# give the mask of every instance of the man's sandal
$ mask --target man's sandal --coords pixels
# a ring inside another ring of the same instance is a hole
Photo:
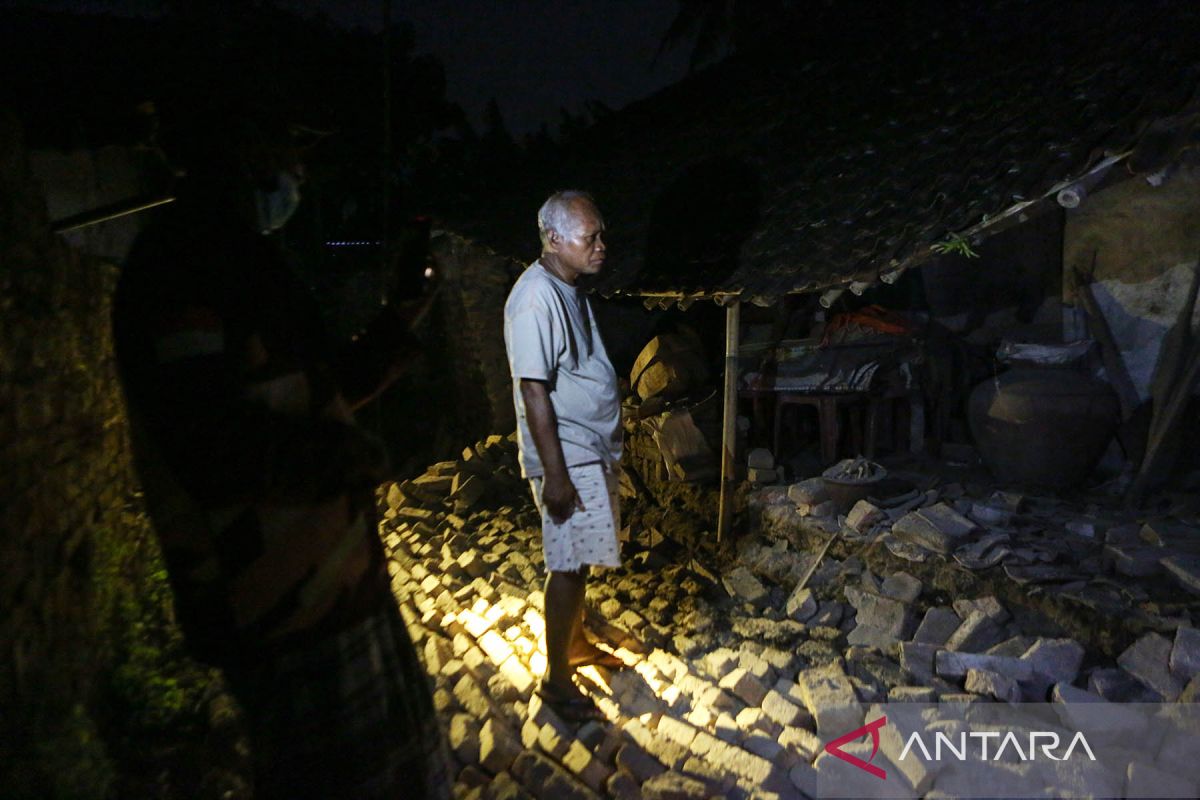
[[[566,723],[575,724],[606,719],[592,699],[582,694],[569,694],[544,683],[540,683],[535,691],[535,695]]]
[[[596,648],[592,652],[569,659],[568,664],[572,667],[597,666],[612,670],[626,669],[626,663],[613,653]]]

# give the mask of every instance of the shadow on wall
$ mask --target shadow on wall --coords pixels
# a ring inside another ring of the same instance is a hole
[[[741,247],[759,223],[762,201],[761,182],[756,171],[740,159],[722,156],[707,159],[692,165],[662,191],[654,203],[648,227],[643,265],[637,279],[637,285],[676,290],[693,290],[721,286],[738,267]]]

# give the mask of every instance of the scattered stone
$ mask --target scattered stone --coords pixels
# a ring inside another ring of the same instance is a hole
[[[1052,686],[1051,695],[1052,701],[1058,703],[1101,703],[1108,702],[1098,694],[1064,683],[1059,683]]]
[[[798,587],[789,597],[785,605],[785,612],[790,619],[799,622],[804,622],[817,615],[818,605],[811,589],[806,587],[800,588]]]
[[[457,485],[451,495],[455,502],[455,511],[461,513],[474,509],[480,502],[487,491],[487,483],[479,476],[471,475],[460,483],[455,481]]]
[[[934,667],[935,663],[935,656],[938,651],[938,645],[911,642],[907,642],[900,645],[901,666],[920,684],[928,684],[935,679]]]
[[[1100,531],[1099,523],[1096,519],[1082,518],[1068,521],[1063,528],[1068,532],[1080,537],[1090,539],[1096,539]]]
[[[817,505],[828,500],[829,496],[824,483],[820,478],[812,478],[792,484],[787,491],[789,499],[798,505],[803,504],[810,506]]]
[[[958,548],[954,555],[956,561],[969,569],[978,571],[996,566],[1006,559],[1011,553],[1011,549],[1007,546],[1011,539],[1010,535],[1006,533],[992,533],[983,536],[976,541]]]
[[[989,504],[973,503],[969,513],[971,519],[983,526],[1006,526],[1011,522],[1013,515],[1012,511]]]
[[[887,517],[883,511],[867,500],[859,500],[851,509],[846,518],[846,526],[859,533],[865,533],[873,524]]]
[[[708,674],[719,681],[735,669],[738,665],[738,654],[730,648],[718,648],[705,655],[702,661],[704,667]]]
[[[494,777],[487,789],[486,794],[487,800],[528,800],[532,797],[525,791],[511,774],[504,772]]]
[[[615,763],[617,767],[624,770],[635,778],[637,782],[641,784],[666,771],[666,767],[637,744],[632,742],[627,742],[618,749],[615,758]]]
[[[548,757],[534,750],[527,750],[518,757],[513,766],[513,772],[521,781],[525,788],[534,793],[539,797],[552,797],[573,800],[590,800],[594,795],[585,787],[580,784],[561,767]]]
[[[722,582],[729,595],[739,599],[756,605],[762,602],[767,598],[768,592],[760,581],[745,566],[739,566],[723,577]]]
[[[1032,664],[1034,671],[1048,679],[1052,683],[1072,684],[1077,676],[1085,654],[1084,647],[1072,639],[1050,639],[1040,638],[1019,658]]]
[[[1176,701],[1183,688],[1182,683],[1172,675],[1169,666],[1172,645],[1170,641],[1159,634],[1151,632],[1144,635],[1118,657],[1118,664],[1124,669],[1163,697],[1168,702]]]
[[[970,669],[992,671],[1018,681],[1029,680],[1034,676],[1033,666],[1028,662],[1017,658],[944,650],[937,652],[935,658],[935,671],[941,677],[951,679],[963,679]]]
[[[1200,594],[1200,557],[1193,555],[1172,555],[1160,560],[1161,566],[1185,589],[1195,594]]]
[[[815,720],[817,734],[822,737],[837,736],[862,724],[863,711],[849,677],[836,664],[825,667],[805,669],[797,675],[796,682],[801,701]]]
[[[1005,631],[995,620],[982,611],[975,610],[970,612],[956,630],[945,643],[946,650],[970,653],[981,653],[1005,639]]]
[[[468,715],[462,713],[453,715],[448,729],[447,738],[447,743],[460,763],[469,765],[480,763],[480,745],[478,724],[475,719]]]
[[[502,725],[493,718],[486,721],[479,732],[478,761],[483,768],[495,775],[508,770],[522,750],[522,744]]]
[[[1183,682],[1187,682],[1200,673],[1200,629],[1181,625],[1177,630],[1169,661],[1169,666],[1172,674]]]
[[[811,628],[821,627],[834,628],[841,622],[846,610],[846,605],[838,601],[826,601],[819,604],[818,611],[807,623]]]
[[[892,532],[899,540],[918,545],[942,554],[949,554],[962,539],[976,528],[976,524],[942,502],[938,504],[911,512],[900,519],[893,525]]]
[[[771,736],[777,736],[783,727],[765,715],[762,709],[754,707],[745,707],[735,716],[735,722],[743,734],[743,742],[744,736],[759,730]]]
[[[857,609],[856,621],[858,626],[855,630],[865,627],[871,629],[871,632],[864,632],[863,637],[875,632],[889,641],[898,641],[906,639],[911,635],[915,623],[910,604],[894,598],[848,585],[844,589],[847,600]],[[851,644],[859,643],[852,640]]]
[[[761,703],[763,713],[773,721],[785,727],[797,725],[807,716],[802,709],[773,688],[766,694]]]
[[[924,563],[928,558],[930,551],[919,545],[900,540],[888,532],[881,537],[880,541],[893,556],[912,563]]]
[[[747,472],[747,478],[751,483],[760,484],[774,484],[778,479],[778,475],[777,470],[751,467]]]
[[[748,752],[774,763],[787,757],[784,749],[774,737],[764,733],[752,733],[746,737],[742,745]]]
[[[937,693],[932,687],[924,686],[896,686],[888,690],[887,702],[933,703],[937,700]]]
[[[881,589],[882,594],[905,603],[911,603],[916,601],[920,595],[924,585],[920,580],[905,572],[897,572],[890,575],[882,582]]]
[[[1157,574],[1164,568],[1160,562],[1164,557],[1160,548],[1137,544],[1106,544],[1103,553],[1105,561],[1111,565],[1114,570],[1120,574],[1132,577],[1149,577]]]
[[[1030,637],[1024,636],[1013,636],[986,650],[985,652],[990,655],[996,655],[1016,657],[1020,657],[1034,644],[1036,640]]]
[[[618,769],[607,781],[605,787],[607,795],[616,800],[642,800],[642,794],[637,780],[628,773]]]
[[[959,616],[952,609],[944,607],[931,607],[927,611],[913,637],[913,641],[938,646],[943,646],[953,633],[958,629],[962,622]]]
[[[825,519],[833,518],[837,514],[838,510],[837,506],[830,499],[817,504],[805,506],[801,505],[797,507],[802,516],[808,516],[816,518]]]
[[[765,448],[755,448],[750,451],[747,456],[747,465],[749,469],[772,470],[775,468],[775,461],[772,452]]]
[[[1162,696],[1122,669],[1107,668],[1094,670],[1089,674],[1088,689],[1108,701],[1116,703],[1151,702],[1162,702]]]
[[[751,706],[757,706],[762,702],[768,691],[761,681],[744,668],[737,668],[723,678],[719,684],[721,688],[728,691]]]
[[[1014,514],[1019,513],[1025,500],[1024,496],[1020,494],[1011,492],[994,491],[988,500],[988,504],[995,507],[1004,509]]]
[[[800,791],[804,797],[818,797],[818,773],[809,761],[801,761],[792,767],[789,773],[789,778],[794,787]]]
[[[988,696],[1004,702],[1017,703],[1021,701],[1022,695],[1020,687],[1017,682],[1011,678],[986,669],[968,669],[966,676],[965,687],[968,692]]]
[[[962,618],[966,619],[972,611],[980,611],[997,623],[1004,623],[1009,617],[1008,612],[993,595],[980,598],[972,599],[960,599],[953,602],[954,611]]]
[[[586,786],[595,792],[601,792],[607,780],[613,772],[613,767],[602,762],[582,743],[577,740],[572,742],[562,760],[562,764]]]
[[[670,771],[657,776],[643,783],[641,787],[642,796],[648,800],[702,800],[709,797],[708,786],[703,782],[678,772]]]

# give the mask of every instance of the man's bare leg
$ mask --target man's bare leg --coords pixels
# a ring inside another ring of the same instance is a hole
[[[547,672],[545,682],[555,690],[569,694],[579,694],[572,680],[574,669],[570,664],[571,652],[577,631],[582,636],[581,624],[586,582],[586,574],[582,570],[574,572],[550,572],[546,579],[544,593],[547,663]]]

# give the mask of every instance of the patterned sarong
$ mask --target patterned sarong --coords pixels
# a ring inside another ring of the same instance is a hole
[[[229,670],[231,688],[246,708],[255,746],[256,798],[449,798],[452,782],[443,741],[429,697],[426,679],[394,603],[382,612],[318,644],[279,656],[246,670]]]
[[[543,547],[546,569],[550,572],[575,572],[585,565],[616,567],[621,566],[617,536],[620,525],[619,500],[619,478],[614,470],[606,469],[600,462],[568,467],[568,474],[586,510],[581,511],[577,509],[561,525],[553,520],[541,501],[542,477],[530,478],[531,489],[542,518]]]

